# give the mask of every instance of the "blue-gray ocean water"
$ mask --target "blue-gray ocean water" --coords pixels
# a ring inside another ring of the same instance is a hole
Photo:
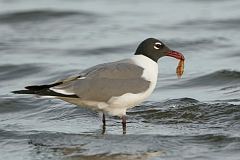
[[[0,143],[0,160],[7,160],[65,159],[78,160],[86,159],[91,160],[135,160],[139,159],[166,160],[205,160],[240,160],[240,155],[240,29],[240,0],[161,0],[123,0],[119,1],[107,0],[43,0],[39,1],[29,0],[0,0]],[[182,52],[186,59],[185,72],[182,79],[177,79],[175,72],[178,61],[172,58],[162,58],[159,62],[159,71],[157,87],[149,99],[142,104],[128,111],[127,135],[122,135],[121,120],[116,117],[107,117],[106,135],[102,135],[101,120],[97,113],[57,100],[44,98],[28,95],[13,95],[11,91],[21,89],[26,85],[41,84],[52,82],[61,77],[76,73],[91,66],[101,63],[108,62],[130,57],[140,42],[149,37],[158,38],[165,42],[170,48]]]

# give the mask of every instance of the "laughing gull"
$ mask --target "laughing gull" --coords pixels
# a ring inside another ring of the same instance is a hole
[[[63,80],[57,81],[51,84],[41,85],[27,86],[25,90],[12,91],[13,93],[20,94],[34,94],[42,96],[48,96],[60,99],[79,106],[83,106],[103,113],[102,119],[104,128],[105,128],[105,113],[115,116],[118,116],[122,118],[123,133],[126,133],[126,113],[127,109],[132,108],[145,100],[153,91],[157,83],[158,71],[158,67],[157,62],[159,58],[166,56],[173,57],[180,60],[182,66],[178,67],[177,70],[178,75],[181,76],[183,72],[183,67],[184,56],[179,52],[169,49],[164,43],[157,39],[153,38],[149,38],[140,43],[135,53],[131,58],[113,62],[96,65],[83,71],[76,76],[69,77]]]

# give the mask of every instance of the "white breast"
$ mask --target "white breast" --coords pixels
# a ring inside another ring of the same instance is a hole
[[[158,64],[156,62],[149,58],[145,56],[141,55],[134,55],[133,58],[131,58],[136,65],[140,66],[145,69],[144,70],[142,77],[147,80],[151,82],[155,82],[157,81],[158,71]]]
[[[139,104],[145,100],[146,98],[150,96],[150,95],[153,91],[156,85],[158,74],[158,64],[149,58],[145,56],[141,55],[134,55],[131,59],[136,65],[140,66],[145,69],[144,70],[142,77],[147,80],[150,81],[150,88],[145,91],[137,94],[129,93],[123,95],[119,97],[113,97],[108,101],[109,107],[105,108],[105,110],[111,114],[121,116],[126,114],[126,110],[129,108],[131,108]]]

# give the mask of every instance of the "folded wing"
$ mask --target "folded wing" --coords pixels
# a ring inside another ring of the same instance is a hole
[[[135,94],[143,92],[149,88],[150,82],[142,78],[143,68],[131,63],[121,62],[108,63],[101,65],[96,66],[82,72],[81,76],[75,80],[63,83],[63,84],[52,87],[51,90],[61,93],[71,95],[69,94],[76,95],[84,100],[105,101],[109,100],[112,97],[118,96],[122,95],[126,93],[133,93]]]
[[[126,93],[133,93],[135,94],[143,92],[149,88],[150,82],[142,78],[143,68],[127,61],[117,61],[119,62],[107,63],[98,65],[83,71],[79,75],[70,77],[52,84],[47,85],[35,86],[29,86],[25,88],[28,90],[14,91],[14,93],[25,94],[36,94],[44,96],[70,97],[71,98],[79,98],[83,100],[102,101],[108,101],[111,97],[120,96]]]

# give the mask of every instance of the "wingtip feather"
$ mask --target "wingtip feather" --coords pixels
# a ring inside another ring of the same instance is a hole
[[[16,90],[18,91],[13,91],[10,93],[19,94],[34,94],[34,92],[29,90]]]

